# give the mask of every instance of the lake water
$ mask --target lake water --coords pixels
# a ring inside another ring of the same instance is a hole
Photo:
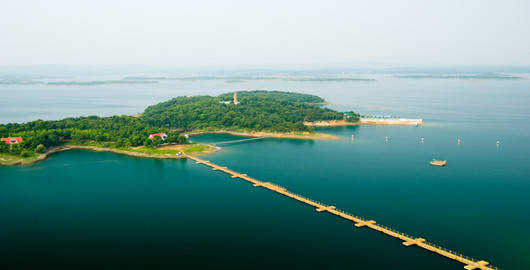
[[[395,127],[373,126],[329,128],[318,130],[341,137],[336,141],[309,141],[266,139],[226,145],[206,159],[265,181],[274,182],[295,192],[448,248],[506,269],[530,269],[530,154],[530,80],[480,80],[400,79],[387,75],[372,75],[377,82],[312,82],[252,81],[230,84],[220,81],[166,81],[153,85],[61,86],[0,86],[0,93],[19,93],[5,96],[4,106],[0,107],[0,122],[17,122],[35,119],[56,119],[67,116],[129,114],[141,112],[145,106],[179,95],[216,94],[245,88],[295,91],[314,94],[342,104],[331,106],[341,110],[354,110],[364,114],[386,114],[423,118],[426,125],[419,127]],[[461,264],[416,247],[405,247],[398,240],[365,228],[357,228],[348,222],[272,192],[262,189],[190,161],[140,159],[108,153],[98,153],[80,150],[58,153],[42,163],[21,167],[0,167],[0,266],[82,268],[109,267],[117,268],[228,269],[240,268],[261,269],[293,268],[298,269],[464,269]],[[192,139],[203,142],[223,141],[240,138],[228,135],[206,135]],[[448,165],[442,168],[427,165],[432,158],[447,159]]]

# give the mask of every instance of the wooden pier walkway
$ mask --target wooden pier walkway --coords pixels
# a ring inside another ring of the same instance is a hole
[[[415,245],[451,259],[455,260],[464,264],[464,268],[468,270],[476,269],[487,270],[498,270],[499,268],[490,265],[487,261],[474,259],[426,241],[424,238],[414,237],[395,230],[377,223],[373,220],[368,220],[363,218],[343,211],[338,209],[334,206],[323,204],[289,191],[285,188],[269,182],[263,182],[244,174],[231,170],[226,167],[220,166],[205,160],[189,155],[187,157],[193,160],[197,163],[206,165],[210,167],[214,170],[222,171],[228,174],[233,178],[239,178],[251,183],[256,187],[262,187],[281,194],[301,202],[315,207],[317,212],[327,212],[343,218],[349,220],[353,221],[356,227],[367,227],[403,241],[403,245],[408,246]]]
[[[269,138],[271,137],[256,137],[254,138],[249,138],[236,140],[226,141],[218,142],[208,143],[208,144],[216,146],[222,145],[223,144],[236,143],[250,141],[259,140]]]

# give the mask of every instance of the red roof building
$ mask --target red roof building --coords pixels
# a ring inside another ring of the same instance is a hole
[[[0,139],[6,143],[6,144],[11,145],[9,144],[14,144],[19,143],[23,141],[22,137],[8,137],[6,138],[2,138]]]
[[[153,140],[155,136],[159,136],[162,140],[165,140],[167,137],[168,136],[164,133],[158,133],[154,134],[150,134],[149,136],[149,139]]]

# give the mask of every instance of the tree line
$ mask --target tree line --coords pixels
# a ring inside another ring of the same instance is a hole
[[[186,143],[186,139],[179,131],[166,129],[148,125],[144,120],[129,116],[116,116],[108,117],[88,116],[90,117],[66,118],[68,119],[48,121],[39,120],[21,124],[13,123],[0,125],[0,137],[16,136],[20,136],[24,139],[22,143],[12,144],[10,148],[4,143],[0,144],[0,152],[8,152],[12,154],[21,154],[25,151],[36,152],[44,152],[47,148],[60,145],[67,141],[81,141],[88,140],[102,142],[110,142],[114,146],[119,147],[144,146],[155,146],[161,143],[156,140],[151,140],[147,137],[153,133],[165,132],[168,136],[165,142]]]

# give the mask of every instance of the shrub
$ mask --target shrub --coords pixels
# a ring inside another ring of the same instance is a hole
[[[9,152],[9,146],[5,143],[2,141],[0,141],[0,153],[5,153]]]
[[[10,146],[9,153],[15,155],[16,155],[20,154],[22,149],[21,148],[19,145],[20,144],[13,144]]]
[[[33,153],[27,150],[23,150],[20,155],[25,158],[30,157],[32,154]]]
[[[47,149],[46,148],[43,144],[39,144],[35,149],[35,152],[40,153],[45,153]]]

